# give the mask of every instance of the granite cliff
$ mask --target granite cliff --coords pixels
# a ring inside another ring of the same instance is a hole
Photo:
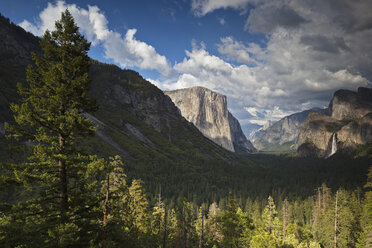
[[[276,151],[285,152],[296,151],[297,147],[297,143],[300,132],[301,127],[305,122],[310,112],[321,112],[325,110],[317,108],[313,109],[307,110],[287,116],[269,126],[267,129],[262,130],[254,142],[254,146],[259,150],[264,151]]]
[[[301,156],[306,156],[315,155],[319,157],[328,157],[336,152],[342,151],[348,153],[369,147],[372,142],[372,88],[359,87],[357,92],[346,90],[340,90],[336,91],[325,113],[310,113],[300,132],[298,143],[298,151]]]
[[[169,96],[177,107],[184,118],[195,125],[206,137],[230,151],[237,151],[252,152],[256,150],[248,139],[245,136],[238,121],[228,110],[226,96],[223,95],[202,87],[191,87],[193,88],[182,89],[171,91],[166,91],[165,94]]]

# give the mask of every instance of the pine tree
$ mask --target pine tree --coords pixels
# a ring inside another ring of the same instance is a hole
[[[62,15],[61,19],[55,23],[56,31],[46,31],[40,43],[44,56],[38,57],[34,52],[32,56],[36,66],[28,66],[26,77],[27,86],[18,85],[18,91],[23,101],[19,104],[12,104],[11,109],[14,113],[15,125],[5,125],[12,137],[26,142],[34,152],[25,163],[12,165],[16,181],[24,185],[29,193],[13,207],[12,211],[9,217],[14,227],[19,225],[16,233],[23,235],[22,239],[15,238],[13,246],[27,244],[33,247],[51,246],[55,245],[59,247],[85,244],[94,238],[93,230],[97,227],[92,220],[97,218],[98,202],[94,193],[99,186],[96,180],[92,180],[100,171],[103,161],[93,156],[89,156],[83,153],[77,143],[77,139],[93,135],[95,128],[92,122],[82,114],[88,112],[94,112],[97,108],[96,102],[86,96],[91,82],[88,75],[89,67],[89,59],[87,55],[90,45],[80,33],[68,9]]]
[[[348,192],[340,188],[336,194],[337,202],[337,216],[335,212],[335,216],[337,217],[337,247],[356,247],[357,239],[361,230],[360,223],[361,209],[359,205],[357,197],[354,193]]]
[[[362,228],[362,233],[361,233],[356,246],[357,248],[372,247],[372,166],[371,166],[367,175],[367,182],[364,186],[366,190],[365,197],[363,205]]]
[[[102,183],[101,182],[103,195],[105,195],[105,199],[102,207],[103,211],[102,229],[100,247],[116,247],[125,243],[125,236],[121,229],[126,225],[121,216],[123,212],[129,212],[128,202],[126,201],[129,197],[129,191],[126,182],[126,175],[121,167],[123,164],[119,155],[114,157],[110,157],[110,162],[105,166],[106,176]]]
[[[285,243],[286,237],[286,228],[289,222],[289,205],[288,200],[286,197],[283,203],[282,214],[282,238],[282,242]]]
[[[150,228],[150,214],[148,209],[149,205],[144,187],[143,186],[143,181],[138,179],[134,179],[131,184],[129,188],[129,196],[128,201],[129,211],[127,215],[127,221],[130,232],[129,234],[132,238],[136,238],[138,243],[142,242],[146,243],[148,240]],[[126,217],[123,215],[125,219]]]
[[[324,246],[329,247],[333,247],[334,241],[334,215],[335,205],[332,204],[331,197],[330,189],[323,183],[322,186],[318,188],[315,198],[315,202],[313,214],[313,224],[312,229],[315,239]]]
[[[281,226],[277,214],[276,207],[273,199],[270,195],[268,198],[268,202],[262,214],[262,225],[257,228],[254,232],[250,243],[250,247],[275,247],[279,246],[282,242],[281,241]]]
[[[177,226],[176,227],[174,240],[176,248],[177,247],[183,247],[185,248],[190,247],[194,247],[196,244],[197,238],[196,240],[196,235],[194,225],[194,217],[192,211],[192,207],[189,201],[185,198],[183,198],[178,204],[176,211]]]
[[[280,227],[279,222],[279,220],[277,216],[276,206],[275,206],[273,198],[270,195],[268,198],[268,203],[265,208],[263,212],[262,217],[263,222],[265,231],[271,234],[275,235],[275,237],[279,237],[278,232]]]
[[[166,246],[167,238],[167,224],[166,217],[167,219],[165,204],[162,202],[160,193],[159,192],[158,199],[158,200],[156,204],[153,208],[151,226],[152,233],[155,237],[157,246],[164,247]]]
[[[205,227],[206,221],[205,214],[205,210],[203,206],[204,205],[200,206],[195,224],[196,230],[197,233],[199,238],[199,242],[198,247],[201,248],[205,246]]]
[[[210,205],[208,213],[208,218],[206,221],[205,227],[206,231],[205,233],[206,237],[206,243],[210,246],[211,246],[222,240],[222,235],[217,228],[217,221],[216,223],[217,218],[220,214],[221,211],[216,202],[214,202]]]
[[[237,204],[231,192],[230,191],[226,209],[221,212],[217,219],[218,226],[219,230],[222,235],[222,241],[221,243],[223,247],[239,247],[239,240],[241,232],[239,225],[239,216],[236,214],[237,210]]]

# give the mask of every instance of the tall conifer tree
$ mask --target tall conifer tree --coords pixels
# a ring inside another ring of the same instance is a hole
[[[88,52],[90,45],[80,33],[70,12],[66,10],[62,15],[61,19],[55,23],[55,31],[46,31],[40,43],[43,53],[41,57],[33,53],[32,55],[35,66],[28,66],[26,77],[27,86],[18,85],[18,91],[23,101],[19,104],[12,104],[11,108],[14,113],[15,125],[6,125],[11,136],[26,141],[34,152],[24,164],[14,165],[15,178],[29,190],[29,194],[24,199],[14,206],[10,215],[9,223],[18,223],[20,232],[27,247],[41,247],[46,246],[71,247],[86,244],[94,237],[94,219],[98,217],[93,213],[99,202],[96,198],[95,189],[99,188],[98,180],[92,180],[92,174],[96,174],[102,169],[103,161],[83,153],[77,144],[78,139],[93,135],[95,128],[92,122],[83,115],[87,112],[94,112],[97,108],[96,102],[86,96],[90,85]],[[15,238],[13,245],[23,245],[19,238]]]

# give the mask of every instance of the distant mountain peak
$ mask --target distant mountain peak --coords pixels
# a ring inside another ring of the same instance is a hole
[[[257,137],[254,142],[254,146],[258,149],[262,151],[279,151],[286,152],[295,151],[297,148],[297,143],[300,132],[301,127],[306,120],[309,113],[314,112],[324,112],[324,109],[316,108],[311,109],[289,115],[284,117],[276,122],[269,121],[265,124]]]

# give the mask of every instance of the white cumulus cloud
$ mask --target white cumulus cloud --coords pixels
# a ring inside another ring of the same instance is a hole
[[[225,8],[244,9],[247,5],[247,4],[251,2],[255,2],[255,0],[192,0],[192,5],[191,3],[193,13],[197,16],[203,16],[218,9],[222,8],[227,9]]]
[[[136,29],[128,29],[124,37],[119,33],[108,29],[108,22],[103,12],[96,6],[90,6],[86,9],[80,7],[75,4],[68,4],[63,1],[57,1],[55,4],[49,3],[45,9],[40,12],[38,21],[34,24],[30,23],[29,21],[25,20],[19,24],[24,29],[40,37],[46,30],[54,30],[54,24],[56,20],[60,19],[61,13],[67,9],[70,11],[81,31],[86,35],[88,40],[94,45],[103,44],[106,59],[111,59],[116,63],[123,67],[137,67],[141,69],[151,69],[156,70],[163,75],[167,77],[171,75],[173,71],[172,67],[166,57],[157,53],[154,47],[144,42],[140,41],[135,38]]]
[[[231,37],[223,37],[225,38],[221,38],[221,43],[217,45],[219,53],[226,56],[228,59],[247,64],[255,63],[255,62],[251,57],[249,53],[249,48],[242,43],[235,40]]]
[[[257,109],[253,107],[245,107],[244,109],[248,112],[254,117],[257,117]]]

